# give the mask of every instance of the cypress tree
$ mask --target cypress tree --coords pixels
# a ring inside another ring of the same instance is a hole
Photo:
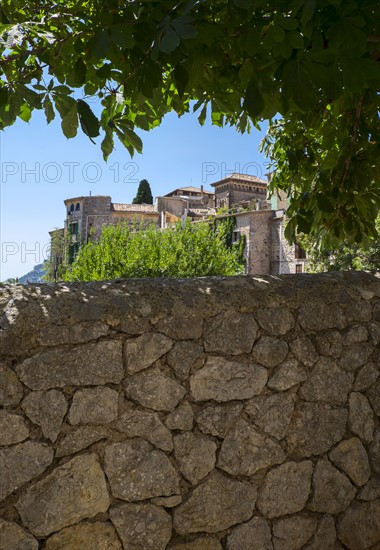
[[[153,204],[153,198],[149,182],[145,179],[144,179],[140,181],[137,192],[136,196],[133,200],[132,204]]]

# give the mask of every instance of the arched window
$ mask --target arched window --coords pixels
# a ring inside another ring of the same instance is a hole
[[[74,212],[74,204],[72,203],[70,207],[70,212]]]
[[[75,209],[76,211],[80,211],[80,205],[79,201],[76,205]]]

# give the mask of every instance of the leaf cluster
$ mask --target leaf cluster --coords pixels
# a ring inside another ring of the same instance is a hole
[[[290,203],[289,237],[294,238],[297,230],[312,233],[330,247],[347,237],[350,242],[365,243],[376,238],[375,220],[380,201],[379,164],[380,6],[378,0],[220,0],[210,2],[199,0],[124,0],[67,0],[63,2],[3,0],[0,9],[0,127],[5,128],[19,118],[29,122],[33,109],[43,109],[48,123],[59,113],[63,133],[69,138],[76,136],[79,127],[93,142],[101,135],[101,148],[105,160],[112,153],[115,137],[133,154],[142,150],[142,142],[136,130],[149,130],[159,125],[166,113],[173,111],[180,116],[192,108],[202,125],[208,116],[216,126],[233,125],[240,132],[248,131],[265,119],[271,120],[269,134],[263,146],[276,171],[272,185],[286,190]]]
[[[122,224],[105,226],[97,243],[92,241],[80,249],[79,254],[64,278],[69,281],[86,281],[122,278],[171,277],[194,277],[220,275],[231,276],[243,273],[243,265],[236,250],[226,245],[227,227],[222,222],[216,227],[205,222],[191,224],[188,220],[185,224],[178,223],[173,229],[161,230],[154,225],[144,228]]]

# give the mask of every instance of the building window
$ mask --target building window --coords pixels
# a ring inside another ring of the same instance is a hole
[[[306,251],[300,247],[300,246],[296,244],[295,247],[295,258],[298,259],[306,259]]]
[[[74,205],[73,202],[70,206],[70,212],[74,212]]]
[[[79,201],[76,205],[75,209],[76,211],[80,211],[80,205]]]
[[[239,230],[233,230],[232,235],[232,243],[236,243],[240,241],[241,235]]]
[[[296,273],[302,273],[302,264],[296,264]]]

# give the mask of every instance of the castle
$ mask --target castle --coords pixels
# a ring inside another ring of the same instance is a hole
[[[245,247],[246,273],[256,275],[273,275],[304,272],[307,260],[305,252],[297,245],[289,245],[284,236],[287,203],[284,195],[280,194],[267,201],[267,181],[252,175],[234,173],[210,185],[215,191],[205,191],[202,187],[180,187],[163,196],[157,197],[155,204],[127,204],[113,203],[110,196],[85,196],[75,197],[65,200],[66,216],[64,228],[50,232],[51,239],[57,234],[64,237],[68,244],[68,261],[72,262],[78,252],[80,245],[100,236],[103,226],[122,222],[130,224],[155,224],[158,228],[165,229],[178,221],[188,218],[193,222],[214,219],[218,222],[228,216],[236,218],[232,241],[237,242],[243,234],[245,238]]]

